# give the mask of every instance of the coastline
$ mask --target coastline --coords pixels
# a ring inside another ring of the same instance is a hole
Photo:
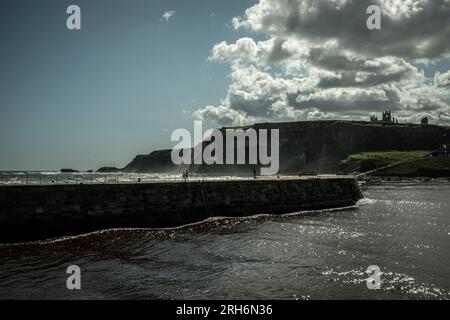
[[[367,176],[360,178],[358,178],[358,182],[363,185],[375,185],[388,184],[386,183],[392,184],[399,183],[397,184],[404,183],[414,184],[417,183],[434,183],[439,184],[446,183],[450,183],[450,177],[414,177],[392,176]]]

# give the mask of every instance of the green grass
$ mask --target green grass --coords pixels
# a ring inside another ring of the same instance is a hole
[[[402,163],[397,166],[392,167],[381,171],[377,173],[377,175],[386,176],[418,176],[441,177],[450,177],[450,158],[429,158],[413,160],[408,162]]]
[[[450,176],[450,158],[439,158],[427,157],[432,151],[412,151],[406,152],[390,151],[384,152],[365,152],[352,155],[343,161],[341,163],[340,169],[344,171],[355,172],[367,172],[379,168],[400,162],[401,163],[392,167],[372,173],[373,175],[396,176],[428,176],[432,177],[439,176]]]
[[[400,161],[407,161],[425,157],[431,153],[431,151],[410,151],[406,152],[394,151],[388,151],[384,152],[364,152],[349,156],[347,159],[354,161],[358,161],[372,159],[380,160],[386,162],[387,164]]]

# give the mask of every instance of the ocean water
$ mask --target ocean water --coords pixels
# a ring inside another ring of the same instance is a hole
[[[0,246],[0,299],[450,299],[450,185],[443,183],[397,183],[364,187],[365,198],[354,208],[315,212],[306,212],[283,216],[261,216],[240,219],[218,218],[201,223],[169,230],[115,230],[98,232],[78,237],[29,244]],[[381,290],[369,290],[366,285],[366,270],[372,264],[381,268]],[[67,290],[66,285],[68,265],[78,265],[81,270],[81,290]]]

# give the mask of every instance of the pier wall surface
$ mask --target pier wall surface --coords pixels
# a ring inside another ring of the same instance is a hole
[[[344,176],[340,177],[283,178],[275,179],[250,179],[222,181],[156,182],[148,183],[125,183],[53,185],[0,185],[0,242],[17,242],[80,234],[86,232],[111,228],[151,228],[172,227],[199,221],[216,216],[239,217],[260,214],[281,214],[309,210],[343,207],[354,205],[362,196],[358,183],[354,177]]]

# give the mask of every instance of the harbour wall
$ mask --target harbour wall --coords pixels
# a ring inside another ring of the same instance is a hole
[[[239,217],[257,214],[281,214],[309,210],[343,207],[353,205],[363,197],[355,177],[289,178],[245,180],[170,182],[63,185],[0,185],[0,242],[17,242],[71,235],[109,228],[151,228],[172,227],[199,221],[216,216]]]

